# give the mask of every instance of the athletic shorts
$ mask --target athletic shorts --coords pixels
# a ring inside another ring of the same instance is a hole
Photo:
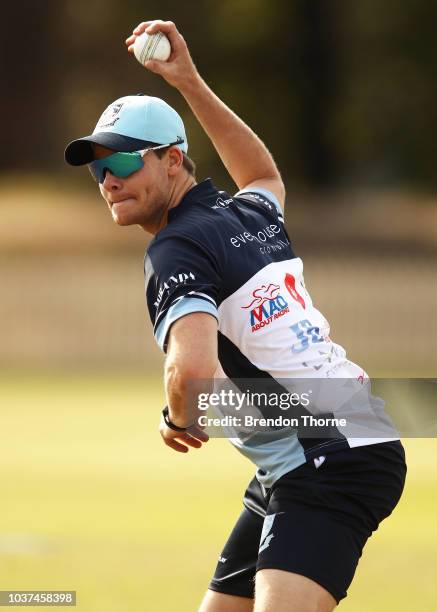
[[[389,516],[397,504],[403,491],[406,473],[405,452],[399,440],[342,450],[326,455],[324,462],[318,461],[318,468],[312,460],[289,472],[277,480],[270,489],[263,488],[255,477],[250,483],[244,495],[244,508],[220,556],[214,576],[209,586],[211,590],[253,599],[256,570],[268,568],[283,570],[306,576],[324,587],[338,602],[345,597],[366,541],[382,520]]]

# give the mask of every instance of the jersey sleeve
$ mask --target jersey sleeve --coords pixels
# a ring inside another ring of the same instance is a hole
[[[271,191],[260,187],[254,187],[240,190],[235,194],[234,198],[239,198],[263,208],[266,211],[272,213],[282,223],[284,223],[284,214],[278,199]]]
[[[194,312],[203,312],[211,314],[218,320],[218,297],[221,286],[221,275],[214,255],[203,246],[192,239],[179,237],[170,237],[160,240],[151,246],[146,254],[144,267],[147,305],[149,313],[154,329],[154,336],[160,348],[166,352],[169,332],[172,324],[180,318]]]

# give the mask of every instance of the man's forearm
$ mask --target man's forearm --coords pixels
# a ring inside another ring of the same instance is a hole
[[[209,392],[218,363],[217,346],[217,320],[208,313],[199,312],[189,314],[179,319],[172,325],[169,335],[167,356],[164,368],[165,387],[170,419],[174,424],[180,427],[185,427],[192,424],[198,416],[197,397],[198,392]]]
[[[197,367],[195,371],[181,367],[174,363],[172,364],[167,362],[165,368],[165,388],[167,403],[169,410],[169,417],[172,423],[180,427],[187,427],[192,425],[197,422],[197,419],[200,414],[197,402],[200,394],[208,394],[212,392],[213,386],[214,369],[206,364],[204,371]]]
[[[232,178],[240,189],[256,181],[270,180],[274,184],[280,200],[283,200],[283,187],[280,174],[272,157],[263,143],[249,127],[218,98],[201,78],[194,64],[185,41],[172,21],[155,20],[154,21],[141,23],[126,41],[129,51],[133,53],[135,40],[145,30],[149,35],[161,31],[169,37],[172,53],[168,61],[147,61],[144,66],[149,70],[160,75],[171,85],[177,88],[184,97],[214,146]]]
[[[169,411],[169,418],[174,424],[180,427],[186,427],[192,424],[193,421],[192,416],[188,414],[187,405],[187,381],[185,377],[180,375],[176,368],[170,367],[166,367],[165,374],[165,388],[167,404]]]
[[[217,97],[200,76],[196,74],[196,77],[189,80],[179,89],[206,133],[212,142],[229,173],[240,189],[257,180],[269,178],[280,178],[280,174],[272,157],[267,148],[254,132],[227,106]]]

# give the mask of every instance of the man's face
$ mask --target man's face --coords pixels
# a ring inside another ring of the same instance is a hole
[[[125,178],[118,178],[107,171],[103,183],[99,184],[101,194],[106,202],[114,220],[118,225],[125,226],[135,224],[141,225],[145,229],[154,233],[155,228],[159,228],[166,214],[170,200],[171,184],[167,170],[167,153],[160,159],[152,152],[148,152],[143,157],[144,167]],[[95,158],[101,159],[115,152],[100,145],[94,145]]]

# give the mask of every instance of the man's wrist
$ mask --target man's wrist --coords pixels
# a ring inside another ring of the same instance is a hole
[[[189,78],[184,80],[181,86],[178,88],[180,93],[187,99],[196,93],[202,86],[203,80],[199,73],[197,71]]]
[[[166,407],[162,410],[162,416],[163,414],[165,424],[171,429],[175,431],[184,432],[192,425],[186,424],[185,419],[183,423],[182,419],[178,419],[174,417],[170,418],[168,406],[164,406]]]

